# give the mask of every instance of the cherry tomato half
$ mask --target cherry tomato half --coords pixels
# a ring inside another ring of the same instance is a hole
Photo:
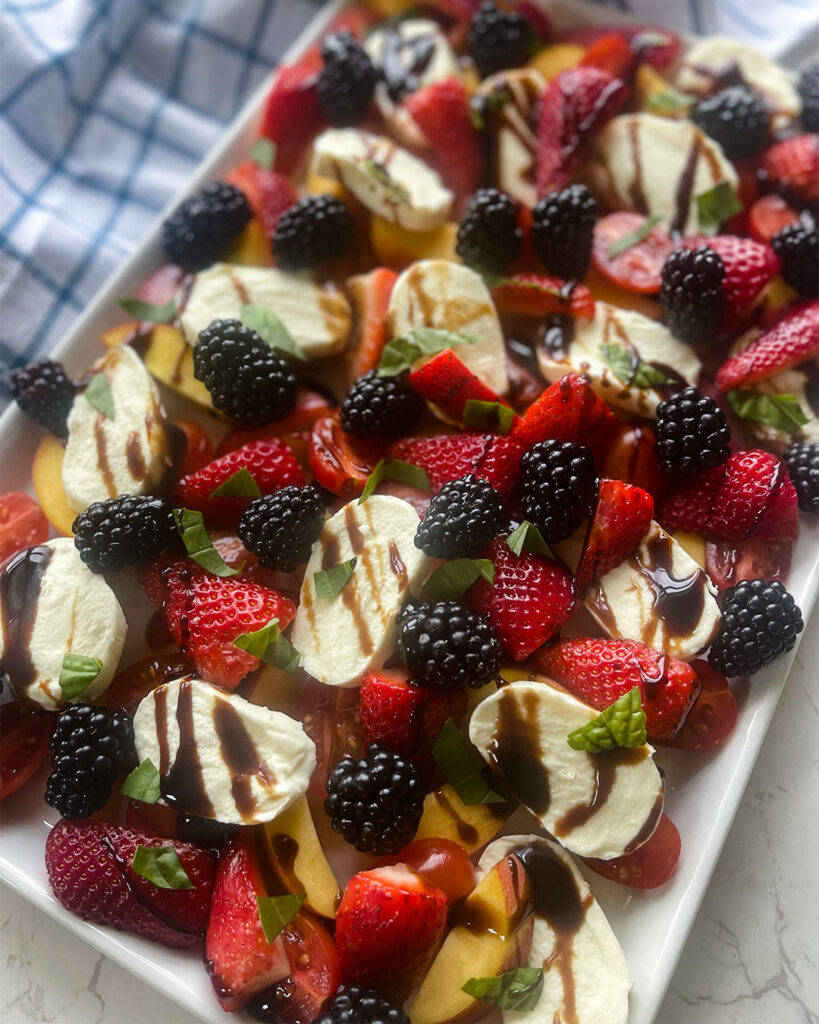
[[[36,711],[19,702],[4,705],[0,713],[0,800],[5,798],[16,791],[32,777],[47,755],[55,718],[53,713]]]
[[[7,492],[0,495],[0,563],[23,549],[45,542],[48,536],[49,524],[47,518],[33,498],[21,492]]]
[[[375,863],[378,867],[396,864],[406,864],[413,868],[431,884],[444,892],[450,905],[459,899],[471,893],[475,885],[475,870],[468,854],[458,843],[448,839],[430,837],[412,841],[395,855],[381,858]]]
[[[643,294],[659,293],[661,285],[661,271],[666,258],[675,246],[668,233],[659,227],[653,227],[646,237],[616,255],[610,255],[610,247],[630,233],[639,229],[644,225],[646,218],[640,214],[621,210],[602,218],[595,227],[592,254],[592,261],[597,270],[612,282],[627,290]]]
[[[762,197],[755,201],[748,212],[748,226],[751,237],[761,242],[770,242],[774,235],[784,227],[798,223],[799,219],[798,215],[780,195],[771,194]]]
[[[656,743],[680,749],[703,749],[712,747],[720,743],[732,732],[737,720],[737,704],[724,676],[709,666],[706,661],[699,659],[691,663],[702,684],[701,692],[679,732],[672,739]]]
[[[347,752],[358,758],[362,750],[361,721],[359,711],[359,695],[357,689],[325,686],[312,680],[308,680],[296,701],[293,710],[293,717],[304,724],[304,729],[316,746],[317,763],[310,782],[310,792],[322,800],[326,797],[326,783],[329,772]]]
[[[760,579],[785,582],[791,566],[792,541],[767,541],[752,537],[737,541],[707,541],[705,548],[705,568],[712,581],[722,591],[744,580]]]
[[[643,889],[654,889],[668,881],[674,872],[680,856],[681,842],[679,832],[669,817],[663,814],[655,831],[646,843],[633,852],[610,860],[601,860],[593,858],[583,858],[583,862],[598,874],[628,887]]]
[[[174,465],[175,475],[179,479],[202,468],[214,460],[214,450],[211,440],[201,427],[194,423],[182,420],[176,420],[170,425],[182,434],[182,442],[179,446],[179,450],[175,454]]]
[[[124,710],[133,716],[139,702],[149,693],[165,682],[192,672],[192,666],[180,652],[166,656],[158,656],[138,661],[119,672],[106,692],[106,701],[109,708]]]
[[[386,445],[381,438],[354,438],[342,429],[338,413],[320,419],[314,426],[311,435],[309,454],[310,466],[318,482],[333,493],[349,498],[361,493],[368,477],[385,453]]]

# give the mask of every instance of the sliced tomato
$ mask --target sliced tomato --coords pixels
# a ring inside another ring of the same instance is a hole
[[[182,420],[174,420],[171,426],[181,433],[181,442],[174,458],[174,475],[179,479],[202,468],[214,460],[214,450],[213,445],[209,437],[201,427],[194,423]]]
[[[642,488],[650,493],[657,504],[661,501],[667,486],[667,479],[660,467],[656,451],[655,434],[651,427],[645,424],[617,423],[599,464],[601,476],[606,478],[622,480]]]
[[[0,563],[23,549],[40,544],[48,538],[49,523],[37,502],[26,494],[21,492],[6,492],[0,495]]]
[[[628,41],[620,33],[609,33],[598,38],[589,46],[581,62],[581,66],[589,66],[598,68],[607,72],[613,76],[627,82],[631,79],[635,69],[637,61],[635,53]]]
[[[737,718],[737,703],[724,676],[712,668],[706,661],[699,659],[691,663],[702,684],[701,692],[679,732],[670,740],[655,742],[678,749],[705,749],[715,746],[725,740],[735,726]]]
[[[354,438],[342,429],[338,412],[318,421],[313,428],[310,441],[309,458],[310,467],[318,483],[337,495],[347,498],[360,494],[369,475],[386,452],[386,443],[381,438]]]
[[[628,887],[642,889],[654,889],[664,884],[671,878],[677,865],[681,850],[681,840],[678,830],[669,817],[663,814],[655,831],[646,843],[633,852],[610,860],[601,860],[593,858],[582,858],[583,863],[602,876]]]
[[[51,713],[36,711],[19,702],[5,704],[0,711],[0,800],[15,792],[33,776],[47,755],[56,715]]]
[[[117,674],[106,694],[106,701],[109,708],[124,710],[133,716],[139,702],[149,693],[165,682],[193,672],[192,664],[180,653],[170,655],[147,658],[136,662]]]
[[[450,905],[473,891],[475,884],[475,870],[471,860],[464,848],[454,841],[442,838],[425,838],[413,840],[396,855],[379,858],[376,863],[378,867],[395,864],[406,864],[413,868],[433,885],[444,892]]]
[[[784,227],[798,223],[799,217],[797,213],[780,195],[770,194],[757,199],[751,207],[748,216],[748,227],[751,237],[761,242],[770,242],[774,235]]]
[[[613,256],[609,255],[610,247],[630,233],[638,230],[644,225],[646,218],[637,212],[619,211],[602,218],[595,226],[592,254],[592,261],[597,270],[608,279],[624,289],[642,294],[658,293],[661,286],[661,271],[666,258],[674,248],[674,244],[665,229],[654,226],[645,238],[625,250]]]
[[[316,746],[317,763],[311,779],[310,790],[316,797],[323,799],[326,795],[326,782],[329,772],[347,752],[359,757],[362,749],[361,723],[359,712],[359,694],[357,689],[327,686],[309,679],[295,703],[292,716],[303,723],[305,730]]]
[[[730,541],[708,540],[705,547],[705,568],[712,581],[722,591],[744,580],[761,579],[785,583],[790,569],[793,542],[785,541],[778,542],[749,538],[741,541]]]
[[[530,273],[521,273],[508,276],[492,288],[492,295],[499,312],[506,314],[514,314],[543,317],[555,313],[590,318],[594,313],[594,300],[589,290],[584,284],[567,282],[559,278]]]

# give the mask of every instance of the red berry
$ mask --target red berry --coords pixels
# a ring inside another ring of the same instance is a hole
[[[771,376],[798,364],[809,360],[819,354],[819,302],[810,302],[798,306],[750,344],[746,349],[729,359],[718,372],[716,382],[721,391],[728,391]]]
[[[603,479],[599,484],[597,505],[587,537],[581,560],[576,572],[577,584],[584,584],[605,574],[632,554],[648,530],[654,513],[654,501],[650,494],[640,488],[621,481]]]
[[[761,162],[761,168],[769,181],[786,194],[792,194],[802,200],[816,200],[819,196],[819,133],[804,133],[786,139],[771,146],[763,155]]]
[[[546,389],[511,430],[510,436],[526,450],[538,442],[551,439],[586,444],[598,457],[607,449],[609,440],[617,426],[617,421],[604,401],[594,391],[586,377],[570,372]]]
[[[492,288],[492,295],[498,310],[503,313],[538,316],[545,316],[555,313],[583,317],[592,317],[594,313],[594,299],[586,285],[576,283],[570,286],[563,279],[532,273],[519,273],[505,277],[502,282]]]
[[[409,383],[424,399],[439,407],[445,414],[453,419],[462,421],[467,402],[471,400],[508,405],[506,401],[495,393],[461,361],[451,349],[447,349],[432,357],[428,362],[410,374]]]
[[[515,439],[491,434],[464,432],[460,434],[405,438],[394,443],[389,450],[389,456],[419,466],[426,471],[434,492],[438,491],[445,483],[471,473],[487,481],[506,498],[518,477],[518,463],[522,448]]]

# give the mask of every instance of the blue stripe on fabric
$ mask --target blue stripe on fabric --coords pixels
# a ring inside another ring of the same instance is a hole
[[[248,54],[248,59],[245,63],[240,75],[235,94],[233,106],[237,108],[247,91],[252,68],[252,62],[264,62],[259,52],[259,48],[264,36],[267,24],[274,5],[267,3],[262,3],[260,13],[250,33],[251,49]]]

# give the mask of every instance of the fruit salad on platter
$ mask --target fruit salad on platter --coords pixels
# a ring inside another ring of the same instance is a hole
[[[55,898],[80,918],[176,948],[198,948],[219,1005],[263,1021],[309,1024],[487,1021],[593,1024],[627,1022],[631,972],[594,892],[597,875],[631,889],[656,890],[671,879],[686,841],[664,810],[663,751],[694,757],[725,742],[737,722],[736,684],[792,649],[805,623],[787,585],[793,544],[819,511],[819,237],[819,64],[795,79],[745,44],[713,37],[684,48],[673,32],[654,26],[557,29],[537,4],[437,0],[416,4],[378,0],[343,10],[317,46],[277,72],[247,157],[181,203],[162,225],[163,262],[113,311],[96,360],[77,375],[43,358],[13,374],[13,396],[41,436],[31,468],[31,491],[0,495],[1,799],[40,784],[53,821],[42,856]]]

